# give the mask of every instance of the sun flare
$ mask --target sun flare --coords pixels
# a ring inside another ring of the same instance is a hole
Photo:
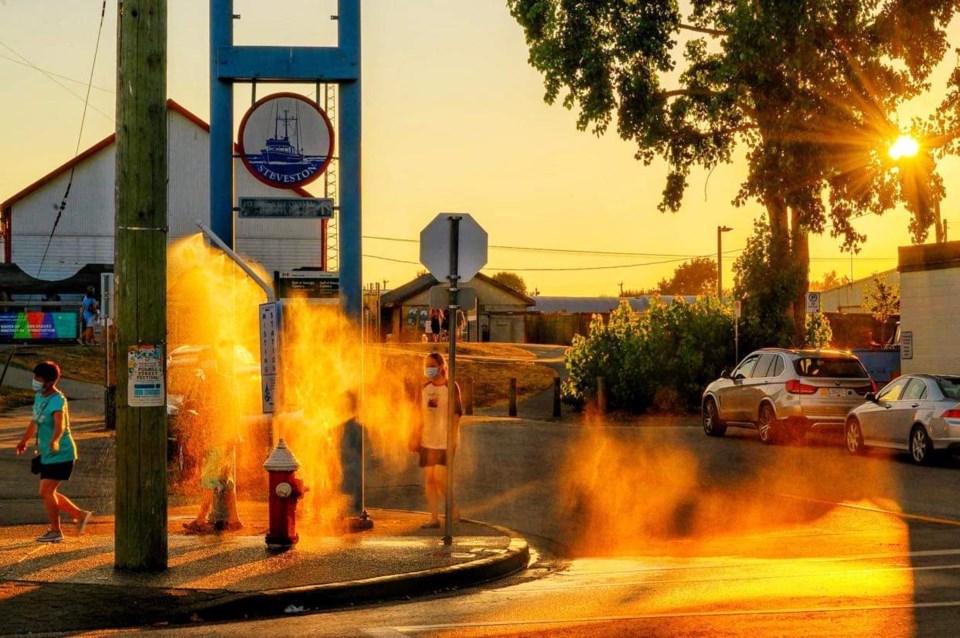
[[[919,151],[920,146],[918,141],[913,137],[909,135],[900,135],[897,139],[890,147],[888,152],[891,159],[896,161],[903,158],[916,156]]]

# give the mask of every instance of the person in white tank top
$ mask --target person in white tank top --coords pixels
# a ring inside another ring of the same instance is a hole
[[[435,352],[428,355],[424,361],[424,374],[427,380],[422,387],[420,395],[420,425],[413,438],[415,451],[420,455],[419,465],[425,469],[425,486],[430,520],[421,527],[429,529],[440,527],[438,511],[446,493],[447,452],[453,457],[460,442],[460,421],[463,411],[459,387],[454,383],[455,411],[453,427],[454,432],[452,449],[447,451],[447,426],[449,418],[449,386],[445,361],[441,354]],[[454,504],[453,514],[454,518],[459,518]]]

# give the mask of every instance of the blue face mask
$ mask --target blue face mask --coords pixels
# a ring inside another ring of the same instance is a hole
[[[439,373],[439,367],[426,367],[424,373],[426,377],[432,379],[437,377]]]
[[[44,390],[45,384],[42,382],[35,379],[33,379],[32,382],[32,386],[34,391],[36,392],[40,392]]]

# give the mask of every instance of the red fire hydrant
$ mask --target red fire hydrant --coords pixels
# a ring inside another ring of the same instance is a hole
[[[299,468],[298,462],[281,438],[263,465],[269,474],[269,530],[266,536],[266,543],[270,549],[286,549],[297,543],[299,539],[296,529],[296,512],[297,502],[303,495],[306,490],[301,480],[294,475]]]

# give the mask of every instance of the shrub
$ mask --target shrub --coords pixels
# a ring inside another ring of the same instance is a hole
[[[671,409],[678,407],[696,410],[704,386],[717,377],[722,368],[733,361],[733,322],[730,309],[722,306],[716,298],[704,297],[691,304],[677,298],[670,304],[654,296],[648,312],[636,316],[625,302],[612,312],[606,324],[600,316],[594,316],[587,336],[576,336],[567,355],[568,380],[563,384],[563,400],[580,406],[596,396],[597,376],[603,376],[608,384],[608,408],[640,412],[650,408]]]
[[[832,327],[828,317],[821,312],[811,314],[807,314],[805,325],[805,347],[822,348],[829,346],[833,337]]]

